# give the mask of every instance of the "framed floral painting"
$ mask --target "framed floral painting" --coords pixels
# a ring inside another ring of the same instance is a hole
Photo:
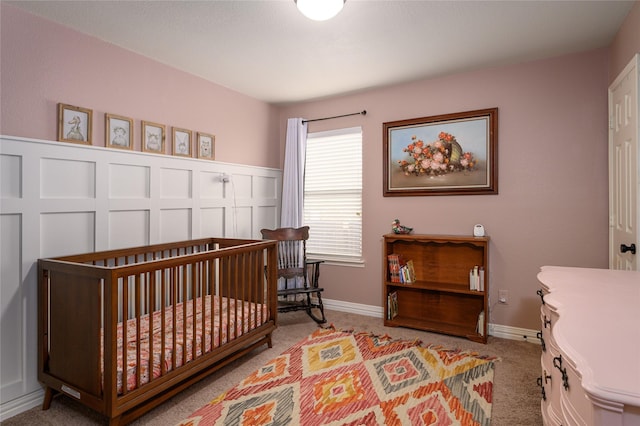
[[[498,194],[497,144],[498,122],[498,108],[486,109],[383,123],[383,196],[458,195]]]

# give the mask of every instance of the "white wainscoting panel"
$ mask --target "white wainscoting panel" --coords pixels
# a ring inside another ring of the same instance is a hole
[[[41,158],[41,198],[65,198],[63,199],[75,198],[84,199],[89,198],[93,199],[96,195],[96,163],[87,161],[78,161],[63,159]],[[55,175],[55,179],[50,178]]]
[[[121,198],[129,199],[130,198],[140,198],[142,199],[150,197],[150,168],[148,167],[133,165],[109,164],[109,197],[114,199]]]
[[[209,208],[202,208],[200,214],[200,230],[202,235],[219,235],[223,234],[225,227],[226,229],[225,223],[224,208],[218,207],[213,207]]]
[[[21,197],[21,181],[14,178],[21,175],[21,157],[12,155],[0,155],[0,199],[15,199]]]
[[[230,219],[231,224],[234,231],[240,238],[249,238],[248,236],[250,235],[253,228],[253,207],[244,206],[233,209],[232,216]]]
[[[261,238],[260,229],[278,227],[280,214],[281,170],[274,169],[58,142],[0,136],[0,316],[0,422],[42,403],[43,391],[37,379],[37,259],[91,251],[112,249],[203,237]]]
[[[42,213],[40,217],[40,252],[39,257],[53,257],[65,255],[69,255],[95,251],[95,243],[96,227],[95,212],[56,212],[52,213]]]
[[[149,210],[126,210],[124,211],[110,211],[108,227],[109,231],[109,247],[113,249],[142,246],[149,245],[149,230],[150,222],[149,220],[150,214]]]
[[[192,175],[191,170],[177,169],[161,168],[161,198],[174,199],[188,199],[192,197]]]
[[[24,326],[23,318],[21,314],[21,305],[23,298],[21,283],[22,274],[20,257],[21,251],[20,237],[21,221],[21,214],[8,214],[0,216],[0,306],[2,317],[0,324],[0,334],[2,341],[0,348],[0,360],[11,359],[16,361],[11,364],[0,363],[0,384],[2,382],[3,394],[14,395],[19,395],[22,389],[21,385],[24,379],[24,337],[22,333]]]
[[[162,209],[160,212],[160,242],[165,242],[178,241],[192,239],[191,209]]]
[[[223,199],[224,195],[224,187],[222,179],[223,174],[215,172],[204,171],[199,174],[200,182],[200,194],[201,198],[206,199]]]

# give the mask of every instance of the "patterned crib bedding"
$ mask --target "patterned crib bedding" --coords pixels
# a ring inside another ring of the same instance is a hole
[[[176,321],[173,320],[173,306],[165,307],[165,322],[164,347],[162,349],[161,310],[140,317],[140,337],[138,337],[136,318],[126,321],[127,344],[126,349],[126,372],[127,390],[131,391],[149,382],[150,372],[149,363],[153,358],[153,379],[157,378],[164,374],[193,360],[193,350],[195,345],[196,358],[261,325],[267,317],[268,311],[267,305],[215,296],[213,302],[214,312],[211,316],[211,295],[196,299],[196,316],[193,316],[193,301],[176,304]],[[123,337],[124,322],[118,324],[117,337],[117,394],[123,394],[123,370],[125,354],[123,348]],[[175,329],[176,351],[174,361],[173,350],[174,329]],[[137,348],[140,344],[140,366],[138,366]],[[149,334],[150,320],[152,316],[153,332]],[[204,323],[202,316],[203,299],[205,308]],[[101,366],[104,375],[104,356],[102,356]],[[138,383],[138,368],[140,368],[140,378]],[[196,331],[194,340],[194,319]],[[162,362],[166,373],[162,372]],[[204,335],[204,353],[202,343]],[[186,337],[184,334],[186,320]],[[103,347],[100,354],[104,354]],[[186,304],[186,316],[184,310]],[[211,322],[213,317],[213,327]]]

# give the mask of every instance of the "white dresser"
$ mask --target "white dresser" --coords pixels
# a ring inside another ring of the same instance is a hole
[[[541,376],[538,380],[542,394],[542,416],[545,425],[588,425],[619,426],[640,425],[640,272],[598,269],[543,266],[538,276],[541,286],[541,331],[540,336],[542,345]]]

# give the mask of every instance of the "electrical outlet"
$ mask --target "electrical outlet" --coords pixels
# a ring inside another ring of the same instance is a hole
[[[508,302],[508,290],[504,290],[502,289],[500,290],[499,291],[499,295],[498,302],[502,304],[507,304]]]

